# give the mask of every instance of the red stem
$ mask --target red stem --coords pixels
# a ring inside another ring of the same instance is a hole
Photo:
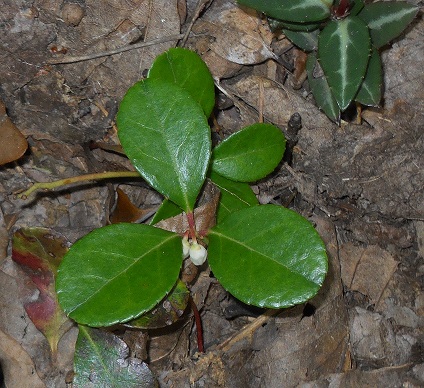
[[[196,229],[194,217],[194,213],[193,212],[189,212],[188,214],[187,212],[187,218],[189,229],[189,236],[192,240],[193,243],[197,243],[196,233]]]
[[[198,309],[191,296],[190,297],[190,303],[193,313],[195,320],[196,329],[197,335],[197,339],[198,349],[200,353],[204,353],[204,348],[203,333],[201,319]]]

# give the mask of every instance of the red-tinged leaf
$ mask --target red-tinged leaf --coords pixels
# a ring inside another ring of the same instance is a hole
[[[57,345],[61,337],[71,326],[71,322],[59,307],[55,290],[55,278],[58,266],[63,256],[69,249],[69,242],[62,236],[55,234],[51,230],[43,228],[21,228],[14,233],[12,241],[12,258],[30,278],[39,292],[37,300],[28,302],[24,302],[24,307],[29,317],[36,327],[42,332],[49,342],[53,354],[56,354],[57,349]]]

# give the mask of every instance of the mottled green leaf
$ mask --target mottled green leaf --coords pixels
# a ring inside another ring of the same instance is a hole
[[[310,53],[307,60],[306,67],[308,75],[308,82],[317,105],[333,122],[339,123],[340,119],[340,109],[333,95],[326,79],[318,62],[314,53]]]
[[[264,13],[268,16],[278,19],[291,22],[306,23],[324,20],[330,16],[330,9],[333,2],[332,0],[268,0],[264,1],[250,0],[237,0],[241,4],[250,7]]]
[[[364,22],[357,16],[349,16],[344,19],[331,21],[320,33],[319,38],[318,58],[333,94],[341,110],[345,110],[355,96],[365,75],[369,58],[371,45],[368,28]]]
[[[378,48],[383,46],[401,34],[402,31],[407,27],[417,14],[419,9],[417,6],[401,1],[384,1],[368,4],[366,5],[358,15],[368,26],[370,29],[371,38],[374,46]]]
[[[233,134],[226,139],[214,148],[212,156],[212,170],[220,175],[232,180],[246,182],[250,182],[255,181],[264,177],[273,171],[281,160],[285,149],[285,139],[281,130],[273,125],[259,123],[247,127]]]
[[[182,262],[182,248],[181,237],[177,234],[143,224],[130,224],[122,223],[111,225],[95,230],[76,242],[65,256],[58,270],[56,289],[61,307],[70,317],[79,323],[94,326],[107,326],[132,319],[153,308],[172,289],[178,277]]]
[[[74,359],[74,374],[73,387],[77,388],[157,388],[158,384],[153,374],[145,363],[138,359],[129,357],[129,349],[125,342],[112,333],[79,325],[78,338],[76,344]]]
[[[287,307],[304,302],[315,295],[323,283],[327,270],[327,259],[325,246],[318,234],[309,222],[294,211],[274,205],[261,205],[247,208],[231,214],[221,223],[213,228],[209,234],[208,260],[213,273],[226,290],[242,301],[259,307],[278,308]]]
[[[198,54],[190,50],[182,48],[172,48],[167,51],[156,58],[148,74],[149,78],[160,79],[169,82],[174,83],[188,91],[193,98],[201,105],[206,116],[209,117],[215,104],[214,81],[207,66],[203,61]]]
[[[218,224],[228,215],[238,210],[248,207],[256,205],[259,203],[254,193],[249,185],[243,182],[236,182],[225,178],[216,173],[212,172],[211,171],[210,178],[219,189],[221,193],[217,211],[217,222]]]
[[[118,135],[124,150],[134,166],[151,186],[187,212],[192,210],[205,178],[211,151],[210,129],[202,109],[189,93],[177,85],[158,79],[148,79],[137,83],[128,90],[121,104],[117,117]]]
[[[382,94],[382,85],[383,81],[382,66],[381,62],[380,55],[377,49],[373,49],[371,57],[368,66],[366,74],[355,100],[360,103],[364,105],[373,106],[378,106],[381,100]]]

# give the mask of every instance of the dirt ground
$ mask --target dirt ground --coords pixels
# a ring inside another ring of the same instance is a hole
[[[144,334],[124,334],[133,355],[147,362],[162,387],[424,387],[424,203],[423,199],[424,49],[422,14],[383,54],[385,89],[383,107],[363,110],[362,124],[342,122],[338,127],[314,106],[307,84],[296,70],[294,75],[272,59],[271,50],[301,71],[302,54],[283,37],[273,37],[263,20],[239,9],[233,0],[143,0],[0,0],[0,96],[11,119],[28,140],[29,150],[19,161],[0,167],[0,351],[3,385],[7,387],[64,387],[70,385],[77,328],[72,325],[59,342],[59,358],[53,363],[47,341],[27,317],[22,303],[29,282],[10,259],[10,236],[18,227],[41,226],[60,232],[72,242],[90,231],[107,223],[115,198],[116,183],[87,184],[58,192],[41,194],[31,201],[19,200],[12,194],[36,181],[50,181],[85,173],[131,169],[127,159],[100,149],[90,150],[90,141],[118,144],[113,120],[125,91],[145,74],[155,56],[182,41],[184,31],[192,30],[184,46],[196,50],[207,63],[217,83],[217,104],[213,126],[215,141],[257,120],[261,111],[265,120],[281,127],[291,146],[283,162],[270,177],[252,186],[261,203],[277,203],[294,209],[312,221],[326,243],[330,261],[330,271],[322,290],[308,304],[289,309],[275,316],[243,306],[226,293],[205,270],[191,290],[202,316],[206,354],[198,354],[194,327],[190,312],[182,324],[150,334],[147,350]],[[161,197],[141,182],[128,181],[119,185],[139,208],[150,208],[160,205]],[[295,113],[300,114],[302,125],[296,127]],[[138,47],[142,43],[154,40],[152,46]],[[112,52],[131,45],[130,51]]]

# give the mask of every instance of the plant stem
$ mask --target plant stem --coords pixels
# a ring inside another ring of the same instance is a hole
[[[116,172],[111,172],[95,173],[89,174],[68,178],[63,179],[51,182],[38,182],[32,185],[30,188],[23,192],[18,194],[16,198],[22,199],[26,199],[34,192],[41,190],[52,190],[61,187],[76,183],[87,181],[92,181],[108,179],[121,178],[139,178],[141,177],[139,173],[135,171],[120,171]]]
[[[188,213],[187,214],[187,218],[189,229],[189,239],[190,237],[193,243],[197,243],[196,233],[196,229],[194,217],[194,212],[190,212]]]
[[[190,304],[192,309],[195,320],[196,329],[197,335],[197,339],[198,349],[200,353],[204,353],[204,348],[203,333],[201,319],[200,314],[198,310],[196,305],[191,296],[190,295],[189,301],[190,299]]]

